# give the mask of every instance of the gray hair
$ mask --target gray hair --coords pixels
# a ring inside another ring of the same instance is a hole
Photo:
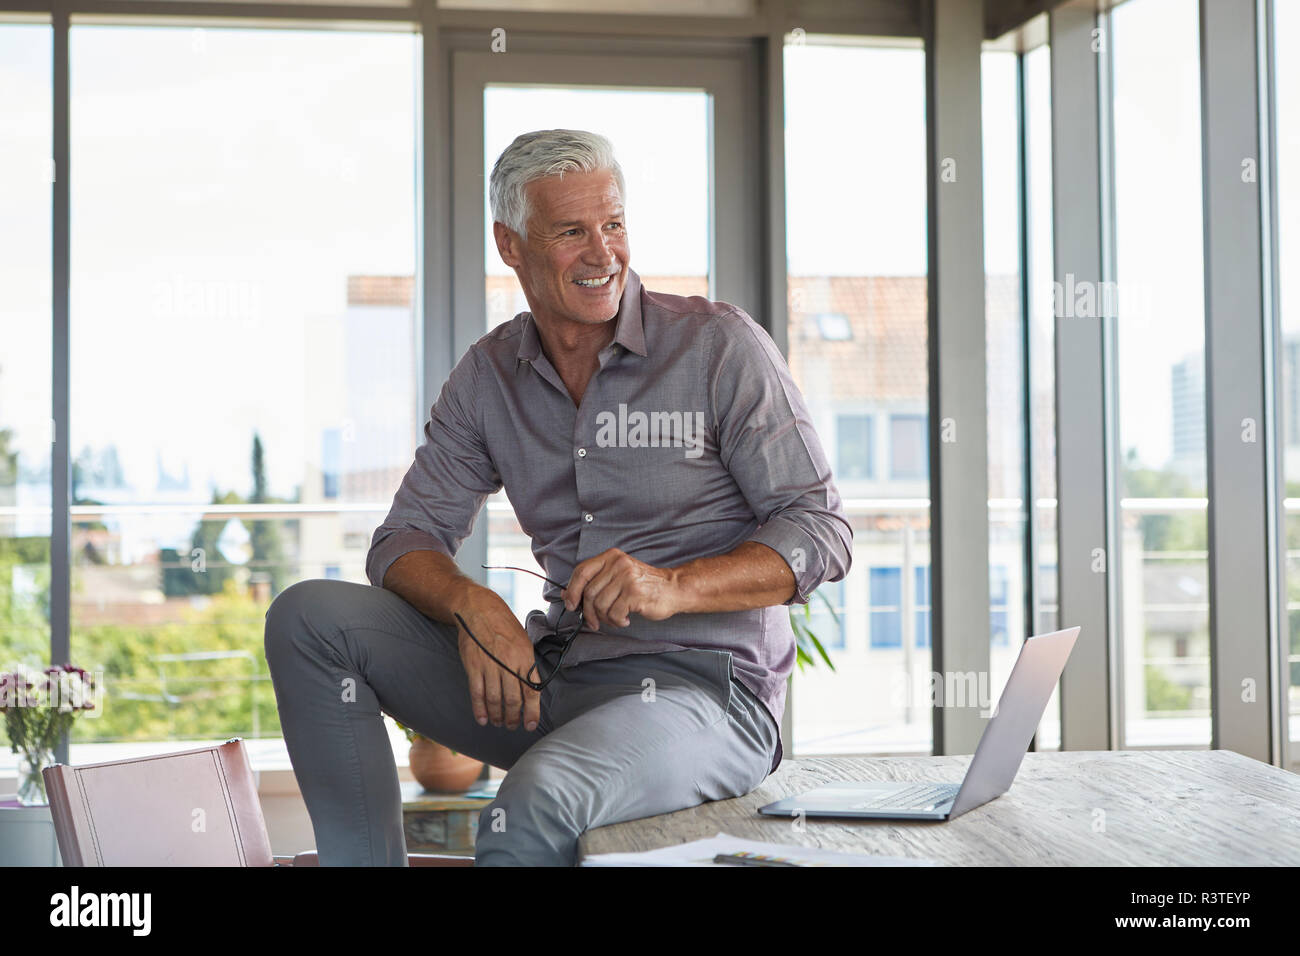
[[[489,196],[493,220],[503,223],[527,240],[526,224],[532,213],[525,188],[531,181],[568,172],[592,172],[609,169],[614,174],[621,196],[626,197],[625,180],[620,166],[615,158],[611,141],[599,134],[582,130],[553,129],[533,131],[519,135],[498,157],[490,175]]]

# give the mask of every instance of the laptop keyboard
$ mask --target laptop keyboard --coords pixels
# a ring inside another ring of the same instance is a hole
[[[902,790],[883,794],[878,797],[852,805],[853,810],[899,810],[906,811],[931,809],[952,799],[959,789],[959,785],[947,784],[918,784]]]

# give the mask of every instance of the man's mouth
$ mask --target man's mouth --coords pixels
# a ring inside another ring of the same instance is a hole
[[[605,276],[587,279],[578,279],[574,280],[575,284],[587,288],[603,288],[612,281],[613,275],[607,275]]]

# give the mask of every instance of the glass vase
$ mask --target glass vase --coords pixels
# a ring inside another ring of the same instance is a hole
[[[54,755],[52,750],[20,751],[17,769],[18,779],[18,800],[21,805],[44,805],[48,802],[42,770],[54,763]]]

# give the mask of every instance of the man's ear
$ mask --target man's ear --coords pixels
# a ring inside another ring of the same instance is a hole
[[[494,221],[493,225],[494,239],[501,259],[506,265],[516,268],[523,263],[517,245],[521,241],[518,236],[503,223]]]

